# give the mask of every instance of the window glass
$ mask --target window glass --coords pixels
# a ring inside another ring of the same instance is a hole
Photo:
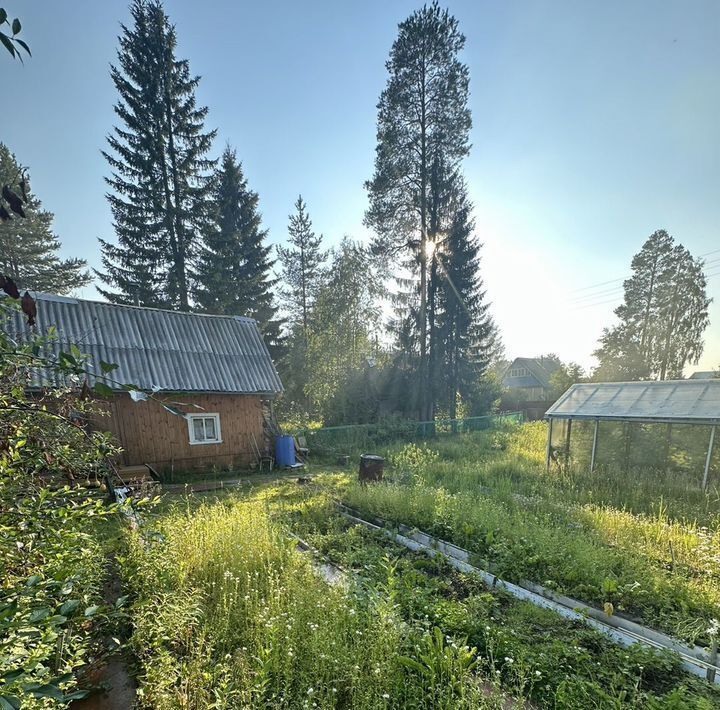
[[[196,414],[198,415],[188,415],[187,420],[189,431],[189,439],[191,444],[196,444],[217,443],[221,442],[221,432],[220,419],[218,414],[204,415]]]

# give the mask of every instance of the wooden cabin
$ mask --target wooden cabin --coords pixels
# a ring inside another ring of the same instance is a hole
[[[281,381],[255,320],[246,317],[209,315],[113,304],[37,293],[37,332],[44,333],[55,326],[58,339],[49,346],[58,352],[70,350],[71,343],[88,356],[87,384],[92,388],[97,381],[109,387],[100,407],[106,412],[89,423],[93,428],[113,433],[123,449],[119,463],[127,467],[148,464],[159,471],[213,467],[245,467],[256,461],[258,453],[270,450],[272,399],[283,390]],[[66,384],[48,381],[48,373],[39,372],[34,386],[44,388]],[[117,365],[111,372],[103,372],[101,362]],[[15,327],[27,331],[29,327],[18,318]]]

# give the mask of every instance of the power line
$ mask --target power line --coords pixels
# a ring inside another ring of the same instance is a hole
[[[576,311],[598,306],[605,305],[613,303],[617,303],[621,298],[619,295],[616,297],[608,300],[592,303],[580,305],[569,309],[571,311]]]
[[[622,292],[625,288],[622,286],[618,286],[611,289],[600,291],[570,299],[571,303],[581,302],[586,300],[590,300],[594,299],[598,297],[602,297],[611,295]]]
[[[615,279],[595,284],[577,289],[570,292],[575,293],[579,292],[584,291],[606,285],[619,282],[625,280],[622,278],[618,279]]]
[[[621,293],[623,289],[617,289],[604,292],[600,292],[576,299],[570,300],[569,303],[572,307],[567,310],[572,311],[581,310],[598,306],[606,305],[612,303],[616,303],[622,298]],[[618,294],[614,297],[606,300],[583,302],[584,300],[611,295],[614,291]],[[705,279],[713,278],[720,275],[720,270],[705,274]]]
[[[570,294],[578,293],[620,282],[626,280],[626,276],[625,278],[619,278],[593,284],[587,286],[572,290]],[[708,252],[698,255],[698,258],[702,258],[713,254],[720,253],[720,249],[715,249]],[[706,266],[720,260],[720,257],[715,258],[706,263]]]

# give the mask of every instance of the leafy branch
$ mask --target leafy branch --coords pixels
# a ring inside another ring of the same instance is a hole
[[[7,11],[3,8],[0,8],[0,28],[2,28],[6,25],[10,28],[11,34],[0,29],[0,41],[11,55],[14,58],[18,59],[23,63],[23,58],[20,49],[24,50],[28,56],[32,56],[30,49],[26,42],[18,37],[22,28],[21,22],[18,18],[14,18],[11,23],[8,17]]]

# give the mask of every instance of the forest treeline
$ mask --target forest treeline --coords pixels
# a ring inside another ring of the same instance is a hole
[[[281,373],[286,390],[280,405],[286,417],[319,419],[328,424],[374,421],[392,416],[422,419],[485,414],[498,404],[503,358],[502,337],[493,319],[481,272],[481,245],[462,165],[470,150],[469,69],[461,60],[465,39],[454,16],[434,2],[414,12],[400,26],[386,63],[387,83],[379,98],[374,171],[365,184],[369,200],[364,222],[374,235],[367,244],[339,234],[329,241],[313,227],[311,208],[300,195],[289,209],[287,236],[275,247],[262,220],[259,195],[250,187],[236,148],[227,145],[218,158],[213,153],[216,130],[208,126],[208,107],[197,105],[196,92],[201,78],[193,74],[188,60],[177,56],[177,33],[160,0],[133,0],[118,39],[117,56],[109,74],[116,90],[115,119],[105,150],[107,191],[115,237],[100,239],[101,266],[91,273],[83,259],[59,259],[59,239],[52,233],[52,216],[30,190],[29,177],[7,146],[0,144],[0,183],[26,190],[28,219],[0,221],[0,269],[22,287],[66,294],[97,279],[99,293],[112,303],[246,316],[256,319]],[[702,262],[661,229],[650,237],[632,261],[632,276],[624,283],[625,301],[616,311],[619,322],[603,332],[597,353],[596,379],[675,378],[701,355],[709,305]],[[571,362],[554,376],[557,389],[589,376]]]

